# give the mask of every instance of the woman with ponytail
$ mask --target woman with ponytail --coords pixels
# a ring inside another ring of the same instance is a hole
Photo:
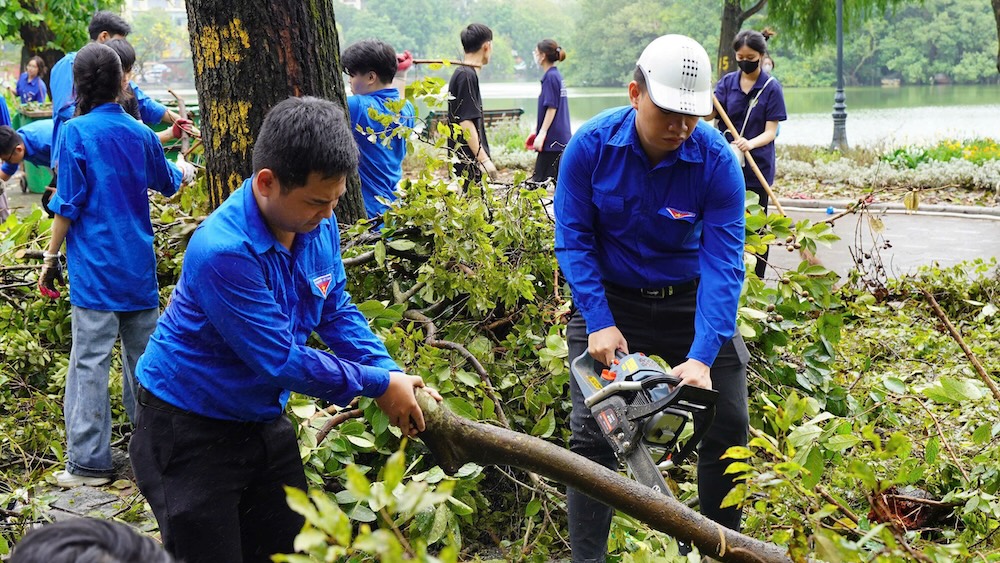
[[[122,360],[123,404],[130,419],[134,416],[136,390],[133,370],[157,322],[159,299],[148,195],[150,188],[170,196],[178,188],[155,133],[126,113],[117,102],[122,92],[123,72],[119,55],[109,46],[92,42],[77,53],[73,66],[74,85],[77,96],[76,116],[61,126],[57,144],[58,157],[57,190],[48,205],[55,215],[39,283],[40,292],[50,298],[60,297],[54,282],[63,281],[60,249],[65,239],[70,286],[72,345],[67,376],[64,408],[68,463],[65,470],[55,473],[56,484],[63,487],[107,484],[113,477],[111,450],[111,412],[108,391],[111,357],[116,340],[121,340]]]
[[[544,39],[537,44],[534,54],[536,62],[544,70],[541,92],[538,101],[536,132],[530,145],[538,154],[532,180],[536,182],[543,182],[550,178],[554,183],[558,175],[559,160],[571,136],[570,119],[567,94],[562,77],[556,66],[557,62],[565,60],[566,52],[554,40]]]

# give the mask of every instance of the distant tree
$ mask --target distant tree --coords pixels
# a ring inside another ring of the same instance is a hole
[[[150,10],[137,13],[131,23],[133,31],[129,38],[130,43],[134,46],[136,53],[135,71],[137,75],[141,75],[144,63],[159,60],[165,57],[191,58],[187,29],[181,26],[176,25],[170,15],[164,10]]]
[[[996,62],[996,67],[999,74],[1000,72],[1000,0],[992,0],[992,6],[997,29],[998,44],[998,48]]]
[[[320,0],[187,0],[186,4],[206,156],[210,203],[216,207],[252,173],[252,147],[265,115],[276,103],[290,96],[311,95],[346,103],[339,44],[332,2]],[[366,216],[357,175],[348,182],[348,190],[337,209],[338,220],[349,225]]]
[[[12,41],[22,44],[21,59],[20,63],[22,68],[33,55],[41,56],[45,62],[48,69],[66,53],[82,47],[89,40],[87,27],[93,14],[99,10],[119,11],[124,0],[95,0],[84,2],[73,0],[2,0],[0,4],[3,15],[0,19],[0,41]]]
[[[766,8],[767,24],[779,29],[783,38],[808,51],[821,44],[835,40],[836,26],[835,0],[724,0],[718,54],[719,76],[737,69],[732,54],[732,41],[748,19]],[[890,8],[904,4],[907,0],[852,0],[844,2],[845,31],[873,15],[881,16]]]

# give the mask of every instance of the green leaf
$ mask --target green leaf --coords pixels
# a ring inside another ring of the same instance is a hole
[[[543,438],[547,438],[551,436],[555,428],[554,409],[549,409],[545,415],[534,426],[531,431],[531,435]]]
[[[393,240],[387,243],[387,246],[395,250],[400,251],[407,251],[413,249],[416,245],[413,241],[401,239],[399,240]]]
[[[361,436],[357,436],[349,435],[345,438],[356,446],[365,449],[374,448],[374,443],[370,440]]]
[[[402,449],[393,453],[386,461],[383,470],[383,480],[386,490],[391,491],[395,489],[401,482],[405,471],[405,456]]]
[[[319,514],[313,504],[310,500],[306,492],[296,488],[285,486],[286,501],[289,507],[297,513],[305,517],[308,522],[315,522],[320,519]]]
[[[812,489],[820,483],[823,475],[825,461],[822,453],[818,447],[811,447],[807,455],[803,466],[809,472],[802,475],[802,483],[808,489]]]
[[[973,442],[978,445],[982,445],[991,439],[991,425],[988,423],[984,423],[977,427],[972,436]]]
[[[899,395],[903,395],[907,393],[906,384],[899,378],[891,376],[886,376],[883,381],[883,385],[888,391]]]
[[[535,515],[540,511],[542,504],[538,499],[532,499],[527,505],[525,509],[525,517],[529,518]]]
[[[861,442],[861,438],[851,434],[839,434],[833,436],[827,440],[825,446],[832,451],[843,451],[848,449]]]
[[[458,397],[449,397],[444,399],[444,404],[456,415],[472,420],[477,420],[478,416],[476,410],[469,402],[462,398]]]
[[[427,544],[432,545],[438,542],[444,535],[447,528],[448,519],[451,513],[446,503],[441,503],[435,510],[435,514],[433,523],[427,537]]]
[[[721,459],[747,459],[753,457],[753,453],[748,448],[741,446],[731,446],[721,457]]]
[[[348,515],[351,520],[359,522],[368,523],[374,522],[377,518],[377,515],[369,508],[363,504],[358,504],[350,511]]]
[[[317,412],[316,404],[312,400],[304,398],[296,398],[289,401],[288,404],[291,410],[298,418],[307,419]]]
[[[378,265],[384,266],[385,262],[386,254],[386,248],[382,240],[375,243],[374,250],[375,258]]]

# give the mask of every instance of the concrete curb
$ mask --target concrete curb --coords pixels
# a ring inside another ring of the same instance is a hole
[[[894,202],[874,202],[868,206],[870,210],[881,211],[914,213],[921,214],[928,213],[957,216],[966,215],[1000,220],[1000,207],[970,206],[938,204],[921,204],[916,212],[908,211],[902,203]],[[778,198],[784,208],[807,209],[819,209],[824,210],[831,207],[837,212],[844,210],[850,205],[855,204],[856,200],[793,199],[792,199]]]

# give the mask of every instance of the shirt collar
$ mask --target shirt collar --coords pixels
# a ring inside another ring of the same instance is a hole
[[[648,159],[641,145],[635,124],[636,111],[633,107],[629,109],[618,130],[606,143],[610,146],[629,147],[648,164]],[[703,162],[702,150],[696,136],[697,126],[696,128],[680,147],[666,156],[656,167],[673,165],[678,159],[691,163],[698,163]]]
[[[246,229],[253,247],[257,253],[263,253],[273,248],[281,252],[289,253],[287,249],[279,242],[269,228],[262,214],[255,197],[252,183],[254,176],[244,180],[239,189],[238,193],[242,192],[244,214],[246,218]],[[318,235],[320,231],[329,220],[325,220],[319,226],[307,233],[296,233],[295,244],[299,245],[309,242]]]
[[[244,180],[238,192],[243,196],[243,208],[246,219],[246,229],[251,244],[257,253],[263,253],[274,247],[282,247],[266,224],[256,200],[252,184],[254,176]]]
[[[124,114],[124,110],[121,105],[116,102],[106,102],[108,103],[101,104],[91,109],[89,113],[117,113]]]

